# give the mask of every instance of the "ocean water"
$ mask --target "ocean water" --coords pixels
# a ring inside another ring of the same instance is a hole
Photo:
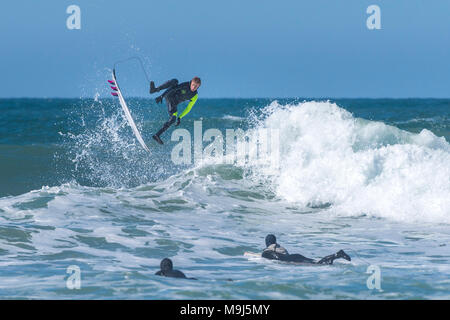
[[[172,128],[163,136],[164,146],[157,145],[150,137],[167,119],[166,107],[147,99],[129,99],[128,103],[136,122],[152,152],[148,154],[137,144],[116,99],[0,99],[0,298],[93,299],[450,299],[450,100],[440,99],[201,99],[179,126],[194,135],[194,121],[201,121],[203,132],[214,127],[225,135],[227,129],[240,129],[249,134],[275,130],[279,133],[279,164],[269,165],[253,162],[225,163],[221,157],[205,157],[201,162],[179,165],[173,164],[171,155],[178,142],[169,140]],[[337,260],[333,266],[297,266],[244,256],[244,252],[262,252],[267,233],[273,233],[289,252],[319,258],[343,249],[352,257],[352,261]],[[170,256],[175,267],[198,281],[154,276],[161,259]],[[80,289],[70,289],[70,265],[80,268]],[[367,270],[379,270],[379,286],[373,287],[375,274]]]

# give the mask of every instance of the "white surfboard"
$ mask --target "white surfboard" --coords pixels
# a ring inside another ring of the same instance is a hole
[[[244,256],[251,258],[262,258],[262,257],[261,253],[245,252],[244,251]]]
[[[135,124],[130,112],[124,99],[117,81],[115,73],[115,69],[113,69],[112,75],[114,83],[117,88],[117,92],[120,104],[125,114],[127,120],[135,136],[143,148],[148,152],[150,152],[149,148],[148,148],[143,139],[138,129]]]

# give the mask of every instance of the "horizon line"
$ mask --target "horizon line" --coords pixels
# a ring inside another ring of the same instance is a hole
[[[255,99],[271,99],[275,100],[282,99],[393,99],[391,100],[399,99],[397,100],[404,99],[441,99],[446,100],[450,99],[450,97],[413,97],[415,96],[407,97],[340,97],[325,96],[321,97],[201,97],[201,99],[248,99],[246,100]],[[17,97],[0,97],[0,100],[15,99],[69,99],[81,99],[96,99],[95,97],[60,97],[56,96],[50,97],[45,97],[24,96],[20,97],[16,96]],[[142,99],[155,100],[151,97],[137,96],[130,96],[126,99]],[[116,99],[116,97],[103,96],[105,97],[98,97],[97,99]]]

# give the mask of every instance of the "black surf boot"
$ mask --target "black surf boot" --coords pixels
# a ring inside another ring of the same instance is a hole
[[[336,255],[338,258],[342,258],[348,261],[351,261],[351,259],[349,255],[347,254],[342,250],[341,250],[337,252]]]
[[[159,144],[163,145],[163,142],[158,135],[154,135],[152,136],[154,140],[158,142]]]
[[[154,81],[150,81],[150,94],[152,94],[156,92],[161,91],[159,89],[155,87]]]

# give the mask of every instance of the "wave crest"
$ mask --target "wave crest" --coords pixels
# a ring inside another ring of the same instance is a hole
[[[278,197],[306,206],[322,206],[326,204],[333,204],[328,211],[341,215],[368,215],[406,221],[450,222],[450,144],[442,137],[438,137],[426,129],[418,134],[411,133],[383,123],[354,118],[351,113],[330,102],[307,102],[291,105],[281,105],[275,101],[265,109],[265,118],[259,121],[254,130],[278,128],[280,133],[280,168],[252,168],[256,177],[270,178],[272,188]]]

